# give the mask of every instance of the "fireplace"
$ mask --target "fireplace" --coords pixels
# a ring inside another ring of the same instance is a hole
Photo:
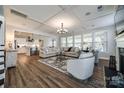
[[[120,63],[119,68],[121,69],[119,69],[121,73],[123,73],[124,75],[124,48],[119,48],[119,65]]]

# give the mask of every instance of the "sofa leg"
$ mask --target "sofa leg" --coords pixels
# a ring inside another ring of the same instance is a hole
[[[98,66],[98,63],[95,63],[95,66]]]
[[[70,78],[74,78],[72,74],[68,73],[68,75]]]

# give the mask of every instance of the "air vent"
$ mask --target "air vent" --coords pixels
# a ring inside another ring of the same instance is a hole
[[[25,18],[27,18],[27,15],[26,15],[15,10],[11,9],[11,13],[18,16]]]

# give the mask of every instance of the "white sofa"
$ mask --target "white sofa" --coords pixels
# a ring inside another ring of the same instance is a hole
[[[81,53],[80,57],[78,58],[80,59],[68,60],[67,65],[67,72],[71,74],[73,76],[78,79],[83,80],[87,79],[93,75],[94,64],[95,58],[92,53]]]
[[[64,52],[62,54],[65,56],[73,57],[78,58],[80,54],[80,49],[77,47],[63,47],[61,50]],[[68,49],[71,48],[70,50]],[[69,50],[69,51],[68,52],[68,50]]]
[[[42,58],[46,58],[56,56],[59,50],[57,49],[59,48],[53,47],[55,48],[49,47],[45,47],[47,48],[41,48],[39,52],[39,56]]]

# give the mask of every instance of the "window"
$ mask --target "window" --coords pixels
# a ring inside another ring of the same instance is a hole
[[[97,50],[101,51],[102,52],[106,52],[107,50],[107,33],[105,32],[95,32],[94,35],[94,49]]]
[[[78,47],[81,48],[81,35],[78,35],[74,36],[74,47]]]
[[[88,48],[92,48],[92,34],[86,34],[84,35],[83,36],[83,48],[84,50]]]
[[[69,36],[68,38],[67,36],[67,47],[73,47],[73,36]]]
[[[66,37],[62,37],[61,40],[61,47],[66,47]]]
[[[57,45],[56,39],[55,41],[53,38],[52,43],[52,47],[56,47]]]

